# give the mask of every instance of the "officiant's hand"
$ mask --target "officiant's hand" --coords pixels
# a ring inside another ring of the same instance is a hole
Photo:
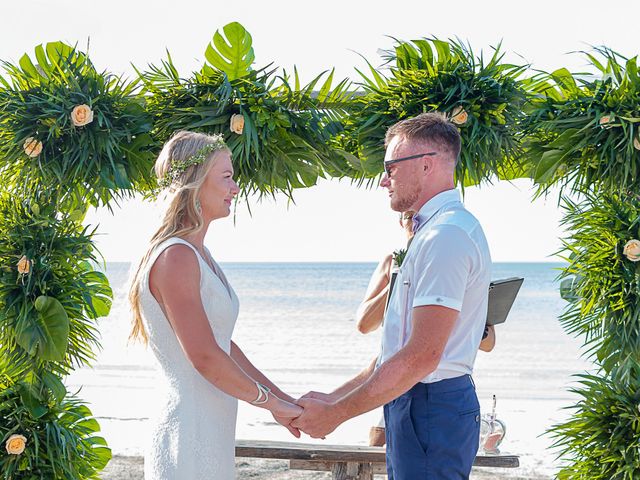
[[[271,412],[275,420],[280,424],[289,430],[291,434],[297,438],[301,436],[300,430],[292,425],[292,421],[296,419],[302,413],[303,409],[299,406],[293,403],[280,399],[276,397],[273,408],[271,408]]]
[[[323,438],[335,430],[343,422],[348,419],[342,415],[341,410],[334,403],[330,403],[314,398],[302,398],[297,401],[298,405],[304,407],[304,410],[300,416],[292,422],[292,426],[301,430],[313,438]]]

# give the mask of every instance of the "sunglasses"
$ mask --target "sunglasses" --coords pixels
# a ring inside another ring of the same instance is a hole
[[[390,160],[384,162],[384,169],[387,176],[391,176],[390,168],[389,167],[394,164],[405,161],[419,158],[425,156],[432,156],[437,155],[438,152],[428,152],[409,156]]]

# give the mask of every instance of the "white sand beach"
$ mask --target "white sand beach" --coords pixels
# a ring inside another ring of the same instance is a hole
[[[260,480],[329,480],[332,476],[327,472],[292,471],[288,469],[288,462],[280,460],[246,459],[241,458],[236,461],[237,476],[239,480],[251,479]],[[100,478],[104,480],[143,480],[143,461],[141,457],[115,456]],[[471,478],[477,480],[549,480],[553,477],[522,472],[521,468],[515,469],[474,468]],[[376,480],[387,478],[383,475],[375,475]]]

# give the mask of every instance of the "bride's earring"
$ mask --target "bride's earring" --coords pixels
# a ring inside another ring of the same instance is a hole
[[[196,202],[196,209],[198,213],[202,213],[202,211],[201,204],[199,199],[197,199]]]

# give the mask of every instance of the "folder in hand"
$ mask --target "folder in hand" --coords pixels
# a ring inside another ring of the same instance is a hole
[[[486,325],[495,325],[505,322],[510,310],[524,280],[522,277],[513,277],[510,278],[492,281],[489,287],[489,298]]]

